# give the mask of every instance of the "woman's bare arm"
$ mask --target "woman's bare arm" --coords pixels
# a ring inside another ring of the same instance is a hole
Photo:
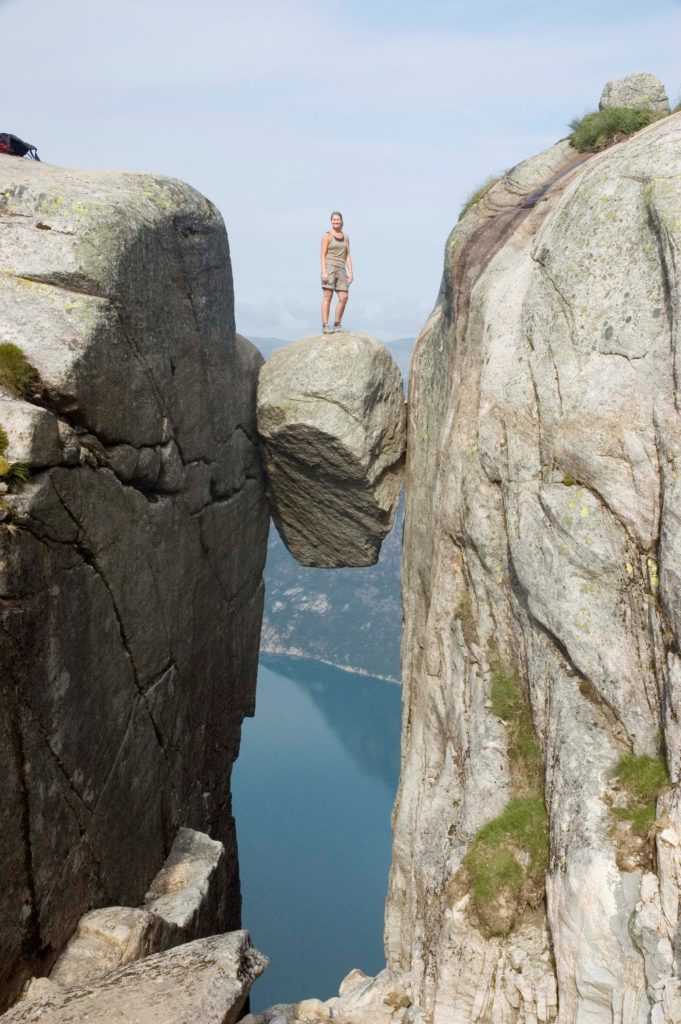
[[[347,246],[346,263],[348,270],[348,283],[352,282],[353,278],[353,274],[352,261],[350,251],[350,242],[349,237],[346,233],[346,244]]]
[[[329,243],[329,236],[326,231],[322,237],[321,246],[321,272],[323,280],[326,282],[328,278],[328,272],[326,266],[326,259]]]

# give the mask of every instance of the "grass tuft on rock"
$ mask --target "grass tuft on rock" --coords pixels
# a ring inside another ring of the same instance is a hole
[[[618,107],[614,107],[588,113],[581,118],[573,119],[569,125],[571,129],[570,142],[573,147],[580,152],[598,152],[619,141],[635,133],[658,119],[659,115],[649,110]]]
[[[624,805],[611,808],[613,816],[617,820],[629,822],[633,831],[642,836],[648,832],[655,821],[657,800],[664,787],[670,783],[665,762],[662,758],[656,758],[646,755],[625,754],[618,762],[614,778],[625,795],[626,801]]]
[[[537,905],[544,896],[544,878],[548,865],[548,817],[541,794],[512,798],[501,814],[481,829],[464,858],[463,865],[470,875],[472,901],[483,931],[488,934],[505,935],[511,930],[520,911],[527,905]]]
[[[21,397],[27,397],[35,390],[39,383],[39,376],[37,371],[28,361],[21,349],[16,345],[10,342],[0,343],[0,384],[13,393]]]
[[[8,435],[4,429],[0,424],[0,482],[8,486],[10,490],[15,490],[20,488],[29,478],[30,472],[27,466],[22,463],[13,463],[8,460],[6,456],[6,452],[9,445]]]
[[[469,210],[482,199],[485,194],[500,180],[501,176],[490,176],[474,190],[470,194],[465,201],[461,208],[458,219],[460,221]]]
[[[30,477],[30,470],[25,464],[17,462],[16,463],[12,463],[8,472],[3,478],[9,485],[20,485],[28,481]]]

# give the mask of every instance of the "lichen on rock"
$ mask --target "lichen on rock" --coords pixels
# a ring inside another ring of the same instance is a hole
[[[610,81],[604,87],[599,104],[599,109],[616,108],[631,108],[649,110],[657,114],[664,114],[669,113],[670,107],[664,84],[656,77],[648,73],[638,73],[632,74],[621,79]]]

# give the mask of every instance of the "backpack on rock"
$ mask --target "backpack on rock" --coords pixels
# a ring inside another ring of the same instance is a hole
[[[4,153],[20,157],[28,156],[30,158],[39,161],[38,153],[35,146],[22,140],[13,134],[0,132],[0,153]]]

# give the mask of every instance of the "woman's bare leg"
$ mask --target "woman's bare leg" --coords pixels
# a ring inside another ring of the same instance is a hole
[[[335,314],[335,325],[340,325],[348,299],[348,291],[340,291],[337,293],[338,297],[338,301]]]
[[[333,294],[333,290],[324,288],[323,291],[323,295],[321,307],[322,325],[327,324],[329,320],[330,308]]]

